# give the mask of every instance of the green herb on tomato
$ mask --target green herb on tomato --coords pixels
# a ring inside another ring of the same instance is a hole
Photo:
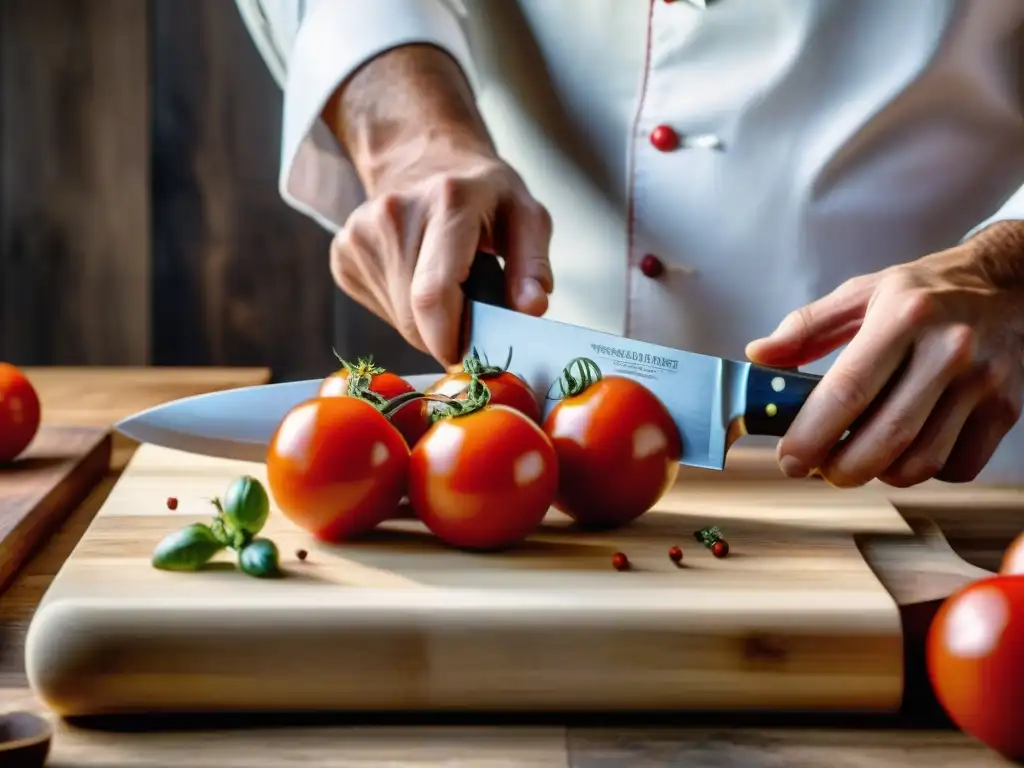
[[[435,402],[434,424],[410,453],[408,494],[413,511],[429,530],[450,546],[468,550],[485,551],[506,549],[522,542],[539,527],[552,502],[558,483],[558,461],[549,439],[530,417],[513,407],[492,403],[492,392],[482,379],[473,375],[463,397]]]
[[[548,399],[559,400],[543,423],[543,429],[550,439],[559,458],[559,486],[555,507],[571,517],[583,528],[610,529],[624,526],[651,509],[675,482],[682,452],[682,439],[669,411],[653,393],[637,381],[621,376],[604,376],[596,363],[588,358],[577,358],[569,362],[549,391]],[[557,397],[550,396],[556,385],[561,390]]]
[[[504,405],[520,411],[537,424],[541,422],[541,411],[537,396],[529,384],[509,370],[512,358],[511,347],[504,367],[494,366],[474,348],[463,360],[461,370],[450,371],[425,390],[425,395],[437,395],[462,400],[468,397],[469,388],[474,380],[482,382],[489,391],[490,405]],[[429,410],[436,411],[436,406],[432,406]]]
[[[211,501],[217,512],[210,524],[194,523],[165,537],[157,546],[152,557],[152,565],[160,570],[193,571],[202,568],[219,552],[225,549],[233,549],[238,553],[240,566],[244,572],[254,575],[267,575],[277,568],[276,546],[268,540],[253,538],[265,527],[270,511],[269,498],[261,483],[251,476],[242,476],[231,483],[222,501],[217,497]],[[251,549],[256,542],[263,542],[255,550]],[[271,558],[275,565],[273,570],[269,564]],[[269,554],[268,545],[272,548],[273,558]],[[251,551],[244,559],[242,552]]]

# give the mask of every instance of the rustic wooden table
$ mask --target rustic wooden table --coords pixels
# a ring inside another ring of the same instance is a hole
[[[301,764],[311,766],[472,766],[476,768],[512,768],[542,766],[584,768],[652,768],[664,766],[718,766],[722,768],[806,768],[824,766],[839,768],[906,768],[944,764],[952,768],[982,768],[1008,764],[944,724],[901,719],[841,717],[789,720],[779,718],[699,717],[688,715],[655,715],[643,717],[475,719],[467,717],[442,719],[323,717],[206,717],[151,720],[121,720],[76,724],[54,720],[56,734],[49,766],[163,767],[183,763],[193,768],[240,766],[259,768]],[[148,369],[28,369],[42,396],[46,421],[55,424],[109,425],[129,414],[164,401],[196,393],[265,382],[269,372],[261,369]],[[135,447],[119,438],[109,474],[0,599],[0,710],[27,709],[49,715],[28,690],[23,663],[24,634],[39,600],[101,506]],[[967,525],[949,508],[940,512],[942,528],[956,533],[955,546],[978,565],[993,567],[1013,530],[1006,520],[973,520]]]

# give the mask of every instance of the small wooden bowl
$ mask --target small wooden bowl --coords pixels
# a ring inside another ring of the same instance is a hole
[[[6,768],[39,768],[45,765],[50,749],[53,732],[50,723],[45,719],[30,712],[17,711],[0,714],[0,764]]]

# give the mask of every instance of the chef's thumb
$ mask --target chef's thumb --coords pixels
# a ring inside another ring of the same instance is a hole
[[[548,295],[553,291],[554,283],[549,257],[549,249],[552,231],[551,217],[546,209],[527,194],[514,202],[508,214],[506,223],[507,239],[505,257],[508,298],[512,307],[518,311],[535,316],[543,315],[548,306]]]

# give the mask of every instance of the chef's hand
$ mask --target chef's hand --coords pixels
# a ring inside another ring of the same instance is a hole
[[[1024,383],[1024,222],[1014,221],[992,225],[963,245],[844,283],[829,295],[789,315],[771,336],[751,343],[746,351],[752,362],[775,367],[795,367],[811,362],[848,343],[779,444],[778,455],[783,473],[798,478],[817,468],[833,486],[856,487],[876,478],[896,487],[906,487],[934,478],[950,482],[973,481],[1020,416]],[[868,416],[841,446],[835,447],[846,429],[871,406]]]
[[[546,311],[553,280],[548,258],[551,224],[547,210],[533,198],[520,177],[496,153],[460,67],[446,53],[429,46],[406,46],[390,51],[367,64],[344,85],[324,111],[325,120],[347,150],[367,191],[367,201],[355,210],[332,242],[331,271],[338,285],[354,299],[394,326],[409,343],[432,355],[446,366],[458,362],[460,324],[464,298],[459,285],[467,279],[477,247],[494,250],[504,256],[509,305],[527,314],[540,315]]]

